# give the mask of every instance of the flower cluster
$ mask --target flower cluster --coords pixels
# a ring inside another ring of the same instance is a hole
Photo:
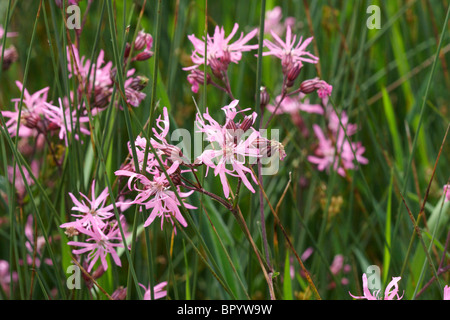
[[[238,177],[251,192],[256,192],[247,177],[248,174],[256,184],[257,180],[253,173],[248,167],[248,163],[252,163],[251,160],[266,155],[272,151],[276,142],[273,142],[261,136],[260,132],[256,130],[252,127],[256,119],[256,113],[254,112],[250,115],[245,116],[241,121],[237,121],[236,116],[248,110],[237,111],[238,99],[221,109],[225,112],[225,123],[222,125],[212,118],[207,109],[203,115],[197,114],[197,119],[196,123],[199,131],[205,134],[206,139],[210,144],[197,159],[199,163],[204,164],[209,168],[214,169],[214,175],[220,177],[225,197],[228,198],[230,191],[227,179],[227,176]],[[285,158],[284,149],[281,144],[278,144],[279,148],[276,150],[280,152],[280,157]]]
[[[157,126],[161,131],[154,130],[155,139],[152,138],[149,142],[156,151],[156,154],[151,152],[145,138],[138,137],[135,142],[135,154],[137,158],[132,157],[134,154],[131,148],[131,143],[128,144],[129,150],[131,157],[128,163],[114,173],[120,177],[127,177],[129,191],[137,191],[137,196],[128,204],[139,204],[141,209],[151,210],[150,215],[143,226],[149,226],[157,216],[161,219],[161,229],[166,218],[175,228],[175,224],[174,217],[183,227],[188,225],[180,210],[181,203],[177,197],[177,193],[181,199],[187,198],[194,191],[190,191],[185,193],[180,191],[181,175],[180,164],[184,163],[181,152],[179,148],[168,143],[166,137],[169,131],[169,124],[168,111],[164,107],[163,118],[160,115],[157,120]],[[167,174],[177,189],[173,190],[166,174]],[[182,204],[189,209],[196,209],[195,207],[187,203]]]
[[[135,204],[140,206],[141,211],[150,210],[149,216],[144,223],[144,227],[148,226],[157,218],[161,218],[161,229],[165,221],[169,221],[176,231],[175,220],[183,227],[187,227],[187,222],[182,213],[181,206],[187,209],[197,209],[185,200],[195,192],[206,194],[223,204],[226,208],[231,208],[232,204],[228,199],[231,193],[228,179],[238,179],[251,192],[256,192],[250,180],[257,184],[257,180],[253,172],[249,167],[262,157],[266,158],[278,155],[282,160],[285,156],[283,145],[276,140],[269,140],[253,127],[256,117],[256,112],[237,118],[250,109],[237,111],[238,100],[234,100],[228,105],[222,108],[225,115],[225,121],[222,125],[211,116],[208,109],[202,114],[198,113],[196,117],[196,125],[198,129],[209,143],[202,152],[192,163],[188,157],[184,155],[179,147],[169,143],[168,139],[169,127],[169,117],[167,108],[163,107],[163,114],[156,119],[156,128],[153,128],[153,136],[149,141],[142,137],[137,137],[133,144],[135,150],[129,142],[129,159],[120,169],[115,172],[117,176],[127,178],[127,185],[128,193],[132,192],[136,195],[128,204]],[[214,171],[214,175],[219,177],[225,199],[204,189],[197,183],[191,181],[182,174],[189,171],[196,176],[196,169],[200,166],[206,166],[206,177],[210,169]],[[187,193],[181,190],[188,189]]]
[[[89,252],[86,260],[90,262],[87,271],[90,272],[94,266],[96,262],[100,259],[102,267],[106,271],[108,267],[106,257],[109,253],[116,264],[121,267],[121,262],[115,248],[124,246],[120,232],[119,222],[125,229],[125,223],[123,215],[118,222],[115,218],[114,210],[114,204],[105,205],[109,195],[108,188],[105,188],[97,197],[95,190],[95,179],[91,186],[91,197],[90,199],[85,195],[80,192],[81,200],[78,200],[72,193],[68,193],[74,204],[72,211],[79,212],[71,215],[77,219],[63,224],[59,226],[66,229],[66,233],[69,237],[78,236],[82,234],[86,236],[85,242],[77,241],[69,241],[67,245],[80,247],[82,248],[73,250],[73,254],[81,254]]]
[[[75,46],[67,47],[67,53],[69,77],[77,77],[79,84],[77,92],[80,99],[85,93],[90,102],[89,106],[93,114],[95,114],[105,109],[111,102],[112,97],[116,80],[117,69],[113,67],[112,61],[105,63],[103,50],[101,50],[95,63],[84,57],[80,58],[78,50]],[[148,82],[147,78],[140,76],[133,77],[136,70],[132,68],[123,73],[126,77],[124,81],[124,95],[126,99],[126,103],[134,107],[138,106],[147,95],[141,91],[146,87]],[[151,35],[147,34],[141,31],[135,41],[142,41],[139,39],[147,37],[151,39]],[[152,42],[151,40],[143,40],[148,43],[147,47],[144,52],[148,53]],[[125,53],[125,59],[128,59],[130,53],[128,49]],[[133,61],[141,61],[145,59],[135,59],[140,55],[138,54]],[[139,43],[139,50],[143,49]]]
[[[308,161],[316,165],[319,171],[325,171],[329,172],[331,168],[344,178],[349,170],[353,170],[357,168],[355,162],[362,164],[367,164],[368,160],[363,155],[365,149],[360,142],[351,142],[349,137],[353,136],[357,131],[357,126],[348,122],[348,118],[344,110],[339,117],[334,110],[328,111],[328,126],[325,134],[319,125],[314,124],[313,129],[318,140],[318,145],[313,155],[308,156]]]

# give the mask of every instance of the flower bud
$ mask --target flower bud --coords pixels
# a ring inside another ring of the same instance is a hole
[[[242,122],[239,127],[243,132],[245,132],[250,129],[254,122],[254,119],[253,115],[249,115],[251,116],[246,116]]]
[[[122,286],[121,286],[113,292],[111,296],[112,299],[115,300],[125,300],[127,293],[127,288],[125,288]]]
[[[287,87],[292,87],[300,72],[302,68],[302,64],[301,63],[297,63],[288,71],[287,76]]]
[[[127,41],[125,48],[124,57],[125,59],[128,58],[131,50],[131,46]]]
[[[265,108],[270,101],[270,96],[267,91],[265,87],[261,87],[260,90],[260,108],[263,109]]]
[[[319,81],[320,81],[319,78],[313,78],[315,79],[311,79],[303,81],[300,86],[300,91],[305,94],[308,94],[313,92],[316,90],[316,86]]]
[[[143,51],[136,55],[133,59],[133,61],[144,61],[149,59],[153,56],[153,52],[151,51]]]
[[[8,70],[11,65],[12,64],[18,60],[18,54],[16,49],[14,46],[8,47],[10,48],[5,49],[3,59],[2,70]],[[2,48],[0,45],[0,47],[0,51]],[[1,51],[0,52],[0,58],[1,56]]]
[[[146,45],[146,34],[142,31],[140,31],[137,36],[134,43],[134,49],[138,51],[140,51],[144,49]]]

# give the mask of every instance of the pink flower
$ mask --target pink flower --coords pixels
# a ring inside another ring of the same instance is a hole
[[[323,81],[323,85],[317,90],[318,95],[320,98],[324,98],[330,96],[332,92],[333,87],[330,85],[324,82]]]
[[[284,27],[281,23],[282,15],[282,10],[280,6],[276,6],[271,10],[266,11],[264,25],[264,33],[268,33],[272,31],[278,35],[280,35],[284,31]]]
[[[450,300],[450,286],[446,285],[444,288],[444,291],[443,296],[444,294],[443,300]]]
[[[44,88],[32,94],[25,88],[24,89],[22,82],[16,81],[16,84],[20,91],[23,91],[23,104],[19,120],[19,110],[20,98],[15,98],[10,101],[15,102],[15,111],[1,111],[3,116],[10,119],[5,123],[12,138],[16,135],[17,125],[19,122],[19,137],[36,137],[39,132],[37,129],[41,130],[45,129],[42,120],[44,116],[45,103],[47,102],[49,87]]]
[[[168,220],[175,227],[174,217],[182,226],[186,227],[187,223],[182,214],[179,208],[181,205],[174,191],[176,191],[182,200],[192,195],[193,191],[185,193],[180,191],[180,175],[183,171],[178,167],[186,161],[181,153],[179,148],[168,143],[166,137],[169,132],[169,118],[167,108],[163,108],[163,117],[159,116],[156,120],[156,127],[153,128],[154,136],[150,141],[166,171],[177,189],[173,190],[155,155],[151,150],[147,150],[147,162],[144,163],[147,145],[147,139],[138,136],[135,142],[137,161],[139,168],[139,172],[136,172],[133,159],[125,166],[115,172],[116,176],[121,176],[128,177],[128,189],[131,191],[137,191],[137,195],[131,202],[127,202],[127,205],[134,204],[140,205],[151,211],[150,215],[144,224],[145,227],[149,226],[157,217],[161,218],[161,228],[162,228],[164,220]],[[187,203],[183,202],[184,206],[188,209],[195,209],[197,208]],[[141,174],[145,164],[146,175]],[[131,145],[129,144],[130,155],[132,154]]]
[[[123,247],[123,244],[117,220],[115,220],[107,224],[102,228],[94,225],[90,230],[79,227],[77,228],[80,232],[88,236],[85,242],[73,241],[69,241],[67,245],[81,247],[81,249],[75,249],[71,252],[75,254],[83,254],[89,252],[87,259],[90,263],[87,271],[90,272],[99,258],[102,266],[106,272],[108,265],[106,258],[107,254],[109,253],[116,265],[121,266],[121,261],[115,249],[117,247]]]
[[[28,215],[27,222],[24,229],[26,238],[27,238],[26,247],[28,251],[27,258],[26,256],[28,265],[32,266],[33,260],[34,250],[36,250],[37,256],[35,259],[35,263],[36,267],[39,267],[41,263],[39,256],[41,255],[42,249],[46,244],[44,236],[36,236],[36,243],[34,243],[35,236],[34,231],[35,230],[33,222],[33,215]],[[50,258],[45,258],[44,263],[50,265],[54,264]],[[49,242],[51,239],[49,237]]]
[[[273,32],[279,36],[285,31],[287,26],[292,28],[295,23],[295,17],[287,17],[284,23],[281,22],[282,18],[282,10],[280,6],[275,6],[272,10],[268,10],[265,15],[264,30],[265,34]]]
[[[151,179],[147,178],[147,176],[127,170],[118,170],[114,173],[119,176],[124,176],[129,177],[128,184],[128,190],[137,191],[137,195],[131,203],[144,206],[147,210],[151,209],[151,213],[145,222],[144,227],[149,226],[155,219],[157,217],[161,218],[161,230],[163,226],[164,219],[167,219],[175,227],[174,217],[182,226],[186,227],[187,223],[181,213],[179,206],[181,205],[176,196],[174,191],[170,189],[170,185],[163,172],[155,171]],[[179,188],[177,191],[180,198],[187,198],[194,192],[192,191],[185,193],[179,191]],[[184,206],[188,209],[196,209],[196,207],[184,202]],[[173,167],[166,170],[169,175],[174,172]],[[135,180],[139,180],[139,184]]]
[[[246,175],[248,173],[257,184],[257,181],[251,170],[246,165],[245,157],[259,157],[259,150],[256,143],[256,139],[260,137],[259,132],[254,131],[247,137],[242,136],[246,130],[239,129],[233,120],[237,113],[235,108],[239,100],[235,100],[223,109],[226,115],[226,124],[222,126],[210,116],[208,110],[201,116],[197,113],[197,128],[206,135],[206,139],[210,142],[210,146],[198,157],[198,161],[208,167],[206,174],[208,174],[209,168],[213,168],[215,176],[219,176],[221,181],[225,197],[228,197],[230,192],[227,179],[227,175],[235,176],[240,178],[244,184],[251,192],[255,192]],[[253,114],[251,118],[254,123],[257,114]],[[229,125],[234,125],[234,128]]]
[[[25,182],[30,186],[34,184],[34,180],[33,180],[25,166],[22,166],[22,170],[26,179],[23,178],[18,166],[16,163],[15,178],[15,188],[19,199],[23,199],[27,193]],[[36,159],[31,162],[31,167],[32,173],[36,178],[39,173],[39,165]],[[12,183],[13,178],[14,174],[14,170],[12,166],[8,166],[7,169],[8,180]]]
[[[89,122],[89,117],[85,115],[86,116],[79,116],[77,119],[77,110],[73,110],[71,114],[69,108],[64,109],[61,99],[59,99],[59,107],[52,105],[48,103],[44,103],[45,107],[43,111],[46,117],[50,124],[48,125],[53,129],[59,129],[59,139],[65,141],[65,145],[68,146],[68,133],[72,133],[74,130],[76,125],[83,123]],[[79,129],[81,133],[88,135],[91,134],[89,130],[80,125]],[[80,136],[75,132],[74,138],[78,140]]]
[[[162,282],[154,286],[153,291],[153,299],[160,299],[166,296],[168,292],[162,289],[167,285],[167,282]],[[145,291],[144,295],[143,300],[151,300],[151,295],[150,288],[147,288],[143,285],[139,283],[139,284]]]
[[[15,37],[19,34],[16,32],[7,32],[6,35],[7,38],[11,37]],[[0,39],[2,39],[5,34],[5,32],[4,28],[0,25]]]
[[[394,297],[398,300],[402,299],[403,295],[399,298],[398,291],[398,283],[401,279],[401,277],[393,277],[391,282],[388,285],[385,290],[384,296],[383,300],[395,300]],[[356,299],[378,300],[382,297],[378,297],[378,295],[380,290],[376,291],[372,294],[369,289],[368,286],[368,282],[367,275],[364,273],[362,277],[363,285],[363,290],[364,296],[356,296],[352,295],[349,291],[350,296]]]
[[[265,39],[263,44],[270,50],[262,53],[264,56],[273,55],[280,59],[283,67],[284,74],[288,74],[291,69],[298,65],[302,66],[303,62],[312,63],[314,64],[318,62],[319,59],[307,51],[305,51],[306,47],[311,43],[313,37],[308,38],[302,43],[302,36],[295,47],[296,38],[295,34],[292,38],[292,34],[290,26],[287,26],[286,36],[286,40],[284,43],[281,39],[275,32],[271,31],[271,33],[277,44],[273,43],[269,40]]]
[[[358,128],[356,124],[351,124],[347,115],[345,111],[341,111],[340,118],[334,110],[332,110],[328,109],[328,127],[335,136],[339,135],[341,133],[345,134],[346,133],[349,137],[353,135],[357,132]],[[344,129],[345,127],[345,133],[344,131],[343,127]]]
[[[316,78],[303,81],[300,86],[300,92],[306,94],[313,93],[311,92],[317,91],[319,98],[325,99],[329,96],[331,95],[333,89],[332,85],[330,85],[326,82],[316,77]]]
[[[315,124],[312,126],[318,140],[318,145],[315,151],[315,155],[308,156],[308,161],[317,165],[317,169],[320,171],[328,171],[331,167],[340,175],[344,177],[346,176],[346,170],[352,170],[356,168],[355,161],[362,164],[367,164],[368,160],[363,155],[365,149],[360,142],[350,142],[348,137],[354,134],[357,129],[356,125],[348,123],[348,119],[344,111],[341,116],[341,120],[339,123],[339,118],[333,111],[329,118],[329,133],[330,137],[327,137],[319,126]],[[346,127],[345,132],[342,128],[342,126]]]
[[[101,49],[97,60],[91,64],[90,60],[80,56],[77,48],[74,45],[67,48],[67,53],[69,77],[77,76],[81,78],[81,83],[78,89],[79,95],[86,90],[89,97],[93,98],[93,108],[97,108],[102,109],[108,105],[113,91],[115,72],[111,61],[105,63],[104,55],[104,51]],[[124,74],[125,80],[124,85],[125,91],[124,93],[129,104],[136,108],[147,95],[140,91],[145,87],[146,82],[139,86],[135,84],[140,82],[138,77],[131,77],[135,74],[135,69],[130,69]]]
[[[69,194],[75,206],[72,207],[72,210],[80,213],[71,215],[76,218],[76,221],[65,223],[59,226],[62,228],[73,228],[82,230],[86,229],[90,231],[93,227],[104,228],[110,218],[114,217],[113,204],[105,206],[106,201],[109,196],[108,188],[105,188],[97,198],[95,194],[95,187],[96,183],[94,179],[91,186],[91,200],[85,194],[79,193],[84,200],[79,201],[70,191]]]
[[[239,26],[236,22],[229,36],[225,37],[225,31],[223,27],[216,26],[213,37],[207,35],[207,64],[217,73],[227,70],[228,66],[230,62],[237,63],[242,59],[242,52],[249,51],[258,48],[258,45],[247,45],[248,40],[249,41],[257,34],[258,30],[256,28],[245,36],[242,32],[239,38],[233,43],[229,43],[237,31]],[[200,65],[204,64],[205,58],[205,42],[197,38],[193,34],[188,36],[188,38],[194,46],[194,50],[191,56],[192,62],[196,65]]]
[[[11,277],[9,268],[10,268],[9,262],[5,260],[0,260],[0,285],[3,290],[7,296],[8,297],[9,297],[11,282]],[[17,272],[13,271],[12,273],[12,277],[13,283],[17,281],[18,280],[18,276]]]
[[[349,272],[351,267],[347,264],[344,265],[344,256],[340,254],[339,254],[335,256],[331,265],[330,268],[331,273],[336,276],[341,272],[345,274]],[[342,276],[341,280],[341,284],[343,285],[347,285],[349,281],[348,280],[345,276]],[[334,280],[332,280],[328,286],[331,290],[332,289],[336,287]]]
[[[450,184],[446,184],[448,185],[444,185],[443,190],[445,198],[445,202],[446,202],[450,201]]]
[[[151,51],[153,43],[153,39],[151,35],[152,34],[145,33],[144,30],[140,30],[138,34],[135,41],[134,49],[138,51],[144,50],[131,59],[134,61],[143,61],[148,59],[153,56],[153,52]]]
[[[298,111],[305,111],[303,112],[318,114],[323,115],[324,111],[322,106],[318,104],[310,104],[308,99],[306,99],[304,94],[300,93],[297,97],[288,96],[283,99],[280,105],[276,111],[276,106],[280,100],[281,96],[276,97],[275,101],[275,105],[267,105],[267,110],[273,113],[279,114],[286,113],[291,115],[298,114]]]

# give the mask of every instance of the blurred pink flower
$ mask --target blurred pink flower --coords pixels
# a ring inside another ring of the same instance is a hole
[[[64,140],[67,147],[69,143],[68,138],[68,133],[74,132],[75,128],[79,123],[79,131],[84,134],[89,135],[91,132],[80,124],[89,122],[89,117],[86,115],[81,115],[77,118],[77,110],[73,110],[71,114],[69,108],[64,108],[61,99],[59,99],[59,107],[52,105],[48,103],[44,103],[45,107],[43,111],[46,117],[49,122],[49,127],[53,130],[59,130],[58,136],[60,140]],[[79,140],[79,136],[76,132],[74,135],[75,139]]]
[[[281,36],[288,26],[292,28],[294,27],[296,21],[294,17],[286,17],[284,23],[282,23],[282,10],[280,6],[276,6],[271,10],[266,11],[265,17],[264,28],[264,34],[270,34],[270,32],[273,32],[279,36]]]
[[[11,37],[15,37],[19,34],[16,32],[7,32],[6,35],[7,38]],[[5,31],[1,24],[0,26],[0,39],[2,39],[5,34]]]
[[[450,286],[446,285],[444,288],[443,295],[443,297],[444,295],[443,300],[450,300]]]
[[[378,296],[380,290],[376,291],[372,294],[369,289],[368,286],[368,282],[367,275],[364,273],[362,277],[363,285],[363,290],[364,296],[356,296],[352,295],[349,291],[350,296],[356,299],[379,300],[381,299],[386,300],[395,300],[395,298],[398,300],[402,299],[403,295],[400,297],[398,294],[399,289],[398,288],[398,283],[401,279],[401,277],[393,277],[391,282],[388,285],[385,290],[384,296],[383,298],[379,297]]]
[[[25,166],[22,166],[22,170],[26,179],[23,178],[18,166],[16,163],[15,178],[15,188],[19,199],[22,200],[27,193],[25,182],[30,186],[34,185],[34,181]],[[33,174],[36,178],[39,173],[39,164],[37,160],[33,160],[30,165]],[[14,174],[14,170],[12,166],[8,166],[7,169],[8,179],[11,184],[13,179]]]
[[[446,184],[448,185],[444,185],[443,190],[445,198],[445,202],[446,202],[450,201],[450,184]]]
[[[18,119],[19,115],[19,110],[20,98],[15,98],[10,101],[15,102],[15,111],[1,111],[3,116],[10,119],[6,123],[7,130],[13,138],[16,134],[17,126],[19,122],[19,137],[36,137],[39,133],[38,129],[43,131],[45,124],[41,122],[44,116],[45,103],[47,102],[49,87],[44,88],[32,94],[25,88],[24,89],[22,82],[16,81],[16,84],[20,91],[23,91],[23,102],[20,115],[20,119]]]
[[[69,77],[80,77],[81,83],[78,92],[81,95],[86,90],[87,94],[94,102],[92,107],[97,109],[94,114],[108,105],[113,91],[115,76],[115,70],[111,61],[105,62],[104,58],[105,54],[101,49],[96,62],[92,62],[83,56],[81,58],[77,48],[73,45],[67,48],[67,56]],[[124,92],[127,102],[136,108],[147,95],[141,91],[146,86],[146,81],[140,81],[140,77],[132,77],[135,73],[135,69],[128,69],[124,75]]]
[[[153,299],[160,299],[166,296],[168,292],[162,289],[167,285],[167,282],[162,282],[154,286],[153,291]],[[143,300],[151,300],[151,295],[150,288],[147,288],[143,285],[139,283],[139,284],[145,291],[144,295]]]
[[[0,285],[2,289],[9,298],[10,288],[11,284],[12,286],[11,280],[11,276],[9,268],[10,268],[9,262],[5,260],[0,260]],[[16,271],[12,271],[12,277],[13,285],[18,279],[18,275]]]
[[[351,266],[347,264],[344,264],[344,256],[341,254],[336,254],[330,267],[330,269],[331,273],[336,276],[340,274],[341,273],[345,274],[351,271]],[[346,285],[350,282],[347,280],[349,279],[344,276],[342,276],[340,281],[342,285]],[[336,287],[336,285],[333,279],[329,284],[329,289],[332,289]]]
[[[27,239],[26,246],[28,251],[27,260],[28,265],[32,265],[33,261],[34,249],[36,250],[36,256],[35,263],[36,267],[39,267],[41,263],[39,256],[41,255],[42,249],[45,245],[45,238],[42,236],[36,236],[36,243],[34,243],[35,235],[34,230],[35,230],[33,222],[33,215],[28,215],[27,222],[25,226],[25,235]],[[45,258],[43,262],[49,265],[53,265],[51,258]],[[51,239],[49,236],[49,242]]]
[[[325,170],[328,172],[331,167],[340,175],[344,177],[346,176],[346,170],[352,170],[356,168],[355,161],[361,164],[367,164],[368,160],[363,155],[365,149],[360,142],[349,142],[349,137],[355,133],[357,129],[356,125],[349,123],[345,111],[341,115],[341,119],[339,122],[339,117],[333,112],[330,113],[328,121],[329,137],[327,137],[320,127],[315,124],[312,126],[318,140],[318,145],[313,155],[308,156],[308,161],[317,165],[317,168],[320,172]],[[346,128],[344,132],[342,126]]]
[[[264,28],[264,33],[269,33],[272,31],[278,35],[280,35],[284,31],[284,27],[281,23],[282,15],[282,10],[280,6],[276,6],[271,10],[266,11],[265,15]]]
[[[267,110],[273,113],[279,114],[286,113],[292,115],[297,115],[299,111],[323,115],[324,111],[322,106],[318,104],[310,104],[309,99],[305,98],[305,94],[301,93],[299,95],[294,97],[290,96],[285,96],[277,110],[276,107],[282,96],[277,96],[275,99],[275,105],[270,105],[272,104],[267,105]]]

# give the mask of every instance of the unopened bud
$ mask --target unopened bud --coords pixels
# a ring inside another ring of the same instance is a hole
[[[254,122],[254,118],[252,114],[251,116],[246,116],[242,122],[239,127],[243,132],[245,132],[250,129]]]
[[[153,39],[151,35],[147,33],[146,34],[143,30],[139,32],[136,38],[134,45],[134,49],[138,51],[140,51],[144,49],[145,48],[147,48],[148,51],[152,47]]]
[[[305,94],[308,94],[313,92],[317,90],[317,85],[320,81],[319,78],[313,78],[315,79],[311,79],[303,81],[300,86],[300,91]]]
[[[128,58],[131,50],[131,45],[127,42],[125,47],[124,56],[125,59]]]
[[[218,78],[221,79],[223,78],[223,72],[225,72],[228,68],[228,64],[230,63],[225,60],[218,59],[216,58],[212,58],[214,59],[210,59],[210,65],[212,73]]]
[[[134,61],[144,61],[149,59],[153,56],[153,52],[151,51],[146,51],[148,50],[141,52],[134,57],[133,60]]]
[[[134,43],[134,49],[138,51],[139,51],[145,48],[146,44],[146,34],[142,31],[141,30],[138,34]]]
[[[287,87],[292,87],[300,72],[302,68],[302,64],[301,63],[297,63],[288,71],[287,76]]]
[[[238,128],[238,127],[234,121],[230,120],[226,123],[225,127],[226,129],[231,130],[237,130]]]
[[[270,102],[270,96],[267,91],[265,87],[261,87],[260,90],[260,107],[263,108]]]

